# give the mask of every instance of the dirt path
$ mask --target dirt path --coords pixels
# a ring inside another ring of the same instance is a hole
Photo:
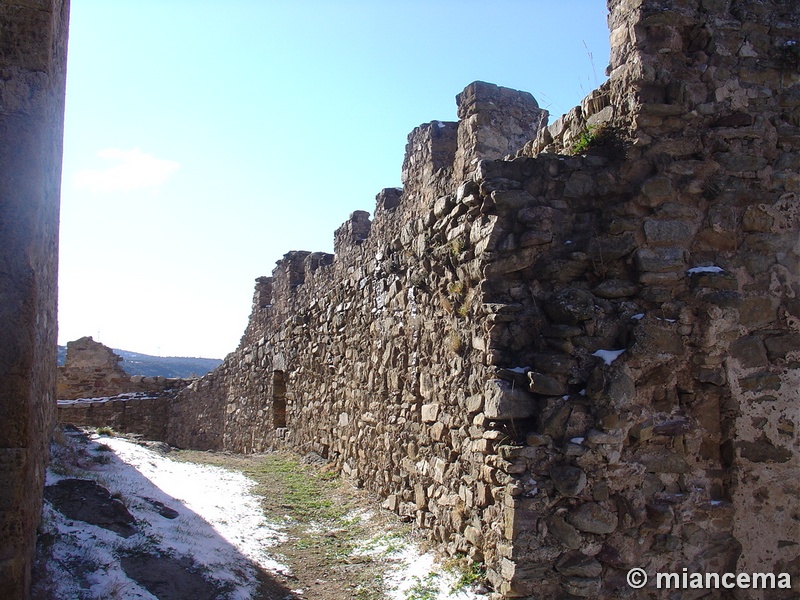
[[[383,574],[386,568],[384,557],[393,550],[392,542],[410,535],[410,528],[391,513],[376,508],[377,501],[338,478],[323,466],[305,463],[295,456],[283,453],[252,455],[190,451],[174,452],[175,459],[218,466],[242,472],[258,484],[251,492],[260,497],[267,520],[284,523],[287,540],[271,548],[276,559],[291,568],[293,577],[277,577],[288,587],[298,592],[296,596],[326,600],[379,600],[384,598]],[[374,553],[353,555],[353,551],[365,545],[367,550],[378,550]]]

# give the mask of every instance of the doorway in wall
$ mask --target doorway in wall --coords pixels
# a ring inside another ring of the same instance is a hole
[[[287,427],[286,418],[286,383],[284,371],[277,370],[273,372],[272,383],[272,397],[273,419],[273,425],[275,429],[283,429]]]

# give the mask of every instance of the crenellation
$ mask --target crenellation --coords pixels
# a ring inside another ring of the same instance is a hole
[[[403,167],[403,189],[383,189],[376,198],[375,216],[356,210],[335,234],[335,255],[291,251],[278,262],[271,277],[258,278],[251,319],[239,346],[218,369],[186,387],[168,407],[166,441],[181,446],[254,452],[285,447],[318,454],[430,536],[442,548],[483,562],[498,597],[629,597],[625,573],[634,566],[653,572],[789,572],[796,586],[764,597],[791,598],[800,584],[796,483],[800,470],[796,428],[800,379],[800,260],[798,202],[800,74],[783,49],[800,35],[800,5],[780,0],[608,0],[612,51],[608,80],[552,125],[531,95],[477,81],[457,96],[459,123],[430,122],[411,131]],[[660,592],[650,585],[635,596],[656,599]]]
[[[376,195],[376,206],[375,215],[383,211],[391,211],[398,207],[401,201],[403,188],[385,188]]]
[[[334,233],[334,249],[335,255],[340,256],[346,255],[352,247],[358,246],[368,238],[372,224],[368,211],[358,210],[350,214],[349,219]]]
[[[534,97],[529,93],[478,81],[469,85],[456,98],[458,109],[458,143],[454,166],[454,177],[458,182],[469,179],[479,160],[486,159],[497,159],[516,154],[529,140],[536,137],[538,131],[547,125],[548,111],[540,109]]]
[[[797,8],[761,15],[759,28],[739,22],[727,3],[610,1],[612,60],[609,80],[550,127],[530,95],[477,82],[459,96],[459,124],[427,123],[410,134],[401,192],[380,193],[371,233],[355,245],[339,245],[333,265],[307,274],[276,326],[262,325],[260,370],[247,366],[253,348],[240,347],[228,372],[208,376],[226,384],[231,401],[225,448],[243,450],[252,438],[250,405],[274,412],[274,384],[253,383],[253,373],[268,373],[279,363],[286,389],[280,429],[264,428],[254,447],[314,448],[359,484],[384,497],[384,506],[414,521],[445,548],[485,561],[490,581],[502,597],[577,595],[610,598],[628,591],[618,574],[635,565],[654,570],[791,570],[798,553],[780,540],[800,534],[785,512],[793,497],[788,483],[770,493],[770,504],[754,499],[747,481],[751,475],[792,481],[798,470],[795,433],[797,367],[788,358],[797,332],[798,250],[793,156],[800,150],[789,113],[795,107],[797,73],[782,73],[774,50],[797,31]],[[768,24],[788,16],[794,20],[792,33]],[[353,241],[347,226],[337,234]]]

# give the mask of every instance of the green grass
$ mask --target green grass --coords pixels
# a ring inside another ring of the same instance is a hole
[[[436,600],[439,591],[439,587],[436,581],[440,576],[438,573],[432,572],[423,578],[417,577],[414,578],[415,582],[406,592],[405,600]]]
[[[456,580],[451,587],[450,593],[456,593],[477,584],[485,582],[486,578],[486,572],[485,565],[473,561],[463,555],[459,555],[445,563],[445,569],[456,577]]]
[[[597,144],[601,140],[604,133],[604,128],[593,126],[587,126],[572,146],[571,151],[573,155],[581,154]]]
[[[257,474],[275,477],[283,489],[281,502],[287,510],[290,510],[293,517],[306,521],[319,520],[333,520],[342,518],[346,512],[346,507],[334,503],[330,498],[330,493],[333,488],[337,476],[317,473],[294,459],[276,454],[265,455],[263,462],[257,469]]]

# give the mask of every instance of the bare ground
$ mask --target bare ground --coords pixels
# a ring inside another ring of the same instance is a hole
[[[254,565],[259,588],[251,598],[261,600],[381,600],[390,597],[406,600],[475,599],[476,584],[480,588],[480,570],[464,561],[450,561],[448,574],[440,567],[433,573],[430,564],[416,574],[401,570],[398,557],[411,544],[424,547],[424,543],[394,514],[379,508],[378,500],[336,475],[320,456],[301,457],[286,452],[249,455],[171,449],[163,443],[129,439],[173,461],[216,466],[244,475],[256,484],[247,492],[258,500],[267,522],[277,524],[283,535],[265,548],[270,556],[289,569],[273,571]],[[97,600],[88,583],[96,580],[98,569],[116,568],[97,563],[118,558],[120,586],[107,585],[104,599],[112,589],[114,598],[143,598],[137,592],[125,592],[126,581],[132,580],[161,600],[198,600],[227,597],[231,590],[209,579],[190,555],[176,556],[150,547],[140,552],[138,546],[88,558],[80,553],[81,561],[59,561],[60,575],[53,576],[54,569],[48,567],[58,558],[50,551],[61,532],[51,526],[47,533],[40,534],[39,558],[34,575],[34,600],[63,599],[57,579],[66,575],[74,578],[76,585],[71,593],[76,600]],[[104,480],[101,472],[116,463],[108,444],[92,432],[66,428],[60,435],[63,441],[54,447],[55,464],[62,476],[79,477],[50,485],[48,511],[69,515],[70,536],[94,540],[74,529],[75,523],[85,521],[115,532],[120,526],[129,526],[129,519],[119,517],[120,510],[127,514],[118,494],[109,495],[106,489],[79,478]],[[158,501],[142,496],[147,506],[154,508],[151,519],[178,519],[178,512]],[[98,499],[94,507],[85,506],[88,488]],[[403,593],[393,592],[400,578],[404,578]],[[148,530],[149,525],[138,522],[134,526]],[[147,459],[153,465],[159,461]]]
[[[383,577],[386,565],[379,556],[351,554],[356,547],[365,544],[385,544],[390,551],[392,540],[410,535],[410,527],[402,522],[393,514],[378,508],[378,501],[335,475],[324,465],[310,463],[291,453],[277,453],[246,455],[213,452],[179,451],[173,456],[179,460],[215,465],[242,472],[258,483],[252,493],[259,495],[267,520],[285,522],[288,540],[272,548],[276,559],[290,567],[293,577],[276,576],[280,582],[294,590],[303,590],[296,596],[326,600],[356,599],[361,600],[378,600],[384,598]],[[272,600],[268,590],[263,600]]]

